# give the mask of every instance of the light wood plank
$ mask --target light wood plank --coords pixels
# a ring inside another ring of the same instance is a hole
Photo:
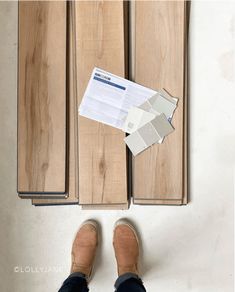
[[[122,204],[127,202],[127,177],[126,154],[126,147],[123,140],[125,136],[123,132],[114,128],[87,119],[79,116],[78,129],[79,127],[79,200],[80,204]],[[125,40],[126,4],[121,1],[77,1],[76,6],[77,53],[78,99],[81,101],[93,68],[96,66],[113,73],[125,77],[126,75],[126,59]]]
[[[164,88],[171,94],[179,98],[178,106],[173,119],[173,124],[175,131],[165,139],[163,144],[159,145],[154,145],[135,158],[133,162],[133,191],[135,199],[142,198],[156,200],[165,200],[172,199],[181,200],[183,196],[184,174],[184,90],[184,62],[185,40],[185,5],[184,1],[136,1],[135,6],[135,72],[134,74],[136,82],[154,89]]]
[[[69,149],[68,154],[69,158],[68,165],[68,198],[58,199],[53,198],[51,199],[33,199],[31,203],[38,206],[41,205],[57,205],[74,204],[78,204],[78,165],[77,132],[77,98],[76,73],[76,69],[75,38],[75,7],[74,2],[70,1],[68,4],[69,25],[68,29],[69,33],[68,48],[68,77],[67,84],[69,85],[68,96],[68,101],[69,115],[68,113],[69,121],[69,131],[68,135],[69,139]]]
[[[60,1],[56,2],[50,1],[46,2],[36,1],[19,1],[19,49],[18,94],[18,192],[23,193],[65,193],[65,173],[66,167],[65,163],[66,137],[65,129],[66,125],[66,12],[66,1]]]

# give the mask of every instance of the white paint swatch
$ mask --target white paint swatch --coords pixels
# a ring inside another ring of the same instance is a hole
[[[174,131],[174,129],[168,121],[165,115],[163,114],[157,116],[152,120],[125,138],[124,140],[134,156],[138,154],[147,148],[155,143],[157,143],[162,140],[165,136],[169,135],[170,133]]]

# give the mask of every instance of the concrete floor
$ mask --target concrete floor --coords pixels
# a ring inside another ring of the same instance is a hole
[[[182,207],[159,206],[147,207],[133,206],[127,211],[81,211],[79,206],[49,207],[32,207],[30,201],[18,199],[16,192],[16,109],[17,99],[16,95],[17,41],[17,2],[0,2],[0,192],[1,196],[0,215],[0,258],[0,274],[1,292],[28,292],[57,291],[65,277],[68,275],[70,266],[70,249],[75,232],[82,221],[88,218],[96,218],[102,225],[102,240],[94,277],[90,286],[92,292],[111,291],[116,277],[116,270],[112,245],[112,230],[114,222],[121,217],[128,217],[136,223],[142,235],[143,253],[143,279],[148,291],[181,292],[233,292],[233,236],[235,133],[235,101],[234,97],[235,87],[235,56],[234,52],[235,36],[235,2],[217,2],[193,1],[191,9],[190,45],[190,204]]]

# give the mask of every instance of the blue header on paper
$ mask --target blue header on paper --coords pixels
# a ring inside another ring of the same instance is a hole
[[[109,85],[113,86],[122,90],[126,90],[126,88],[125,87],[112,82],[95,76],[94,77],[93,79],[104,83]]]

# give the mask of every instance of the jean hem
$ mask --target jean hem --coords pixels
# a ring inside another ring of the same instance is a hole
[[[115,289],[117,290],[120,285],[126,281],[130,279],[134,279],[133,278],[141,282],[142,284],[142,281],[137,274],[133,273],[126,273],[124,274],[119,276],[116,281],[114,285]]]

